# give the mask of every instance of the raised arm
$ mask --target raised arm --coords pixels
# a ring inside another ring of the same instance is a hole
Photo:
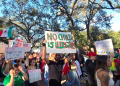
[[[5,86],[14,86],[14,76],[13,69],[10,70],[10,76],[11,74],[10,82]]]
[[[66,63],[72,60],[73,56],[73,53],[71,53],[68,59],[67,57],[64,61],[64,63]]]
[[[9,66],[9,60],[6,60],[6,64],[7,63],[5,67],[4,73],[7,74],[9,73],[10,64]]]
[[[22,56],[20,59],[19,65],[22,66]]]
[[[46,58],[46,40],[42,43],[45,44],[43,50],[42,59],[47,63],[45,64],[49,64],[49,62],[50,62],[48,58]]]
[[[23,78],[21,78],[25,81],[28,80],[28,76],[27,75],[21,66],[19,66],[19,70],[22,72],[23,76]]]

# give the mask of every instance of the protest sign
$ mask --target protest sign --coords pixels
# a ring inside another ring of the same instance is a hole
[[[23,41],[19,39],[16,39],[15,42],[14,47],[23,47]]]
[[[72,37],[71,36],[71,32],[59,32],[45,31],[45,38],[47,41],[46,45],[46,49],[47,53],[76,53],[75,46],[73,43]]]
[[[41,80],[41,70],[40,69],[36,69],[34,70],[28,70],[29,75],[29,79],[30,83],[31,83]]]
[[[95,45],[97,52],[98,55],[109,55],[113,53],[114,53],[113,45],[112,40],[113,39],[107,39],[105,40],[97,41],[96,40]]]
[[[5,47],[8,47],[7,43],[6,45],[5,43]]]
[[[0,50],[1,48],[0,53],[5,53],[5,44],[2,42],[0,42]]]
[[[31,43],[23,43],[23,47],[24,47],[26,52],[27,52],[31,50]]]
[[[17,59],[24,58],[25,50],[25,48],[21,47],[7,47],[5,51],[5,56],[6,54],[5,59],[13,60]]]
[[[9,47],[13,47],[15,40],[9,40]]]

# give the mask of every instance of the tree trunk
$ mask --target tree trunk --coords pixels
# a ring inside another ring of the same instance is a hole
[[[87,31],[87,35],[88,47],[89,52],[90,50],[90,40],[89,29],[89,25],[88,24],[86,25]]]
[[[72,33],[73,42],[75,45],[76,47],[76,40],[73,32],[74,30],[73,31],[74,27],[74,24],[72,18],[71,21]],[[78,50],[76,48],[75,46],[75,50]]]

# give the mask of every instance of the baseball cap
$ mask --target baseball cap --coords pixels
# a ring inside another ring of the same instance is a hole
[[[88,52],[90,53],[87,55],[85,56],[96,56],[96,53],[92,52]]]
[[[115,58],[114,63],[120,63],[120,62],[117,58],[116,60]]]

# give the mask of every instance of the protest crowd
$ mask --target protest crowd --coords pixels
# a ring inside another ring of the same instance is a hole
[[[120,65],[119,54],[112,52],[114,53],[109,53],[109,55],[105,55],[101,54],[98,55],[99,52],[96,53],[92,51],[87,54],[89,55],[85,55],[89,58],[85,61],[85,60],[84,56],[77,52],[73,47],[74,43],[72,44],[70,43],[72,47],[71,50],[74,49],[75,51],[76,52],[71,51],[70,52],[68,48],[64,54],[63,52],[65,51],[62,51],[58,53],[48,53],[47,46],[46,48],[48,38],[43,42],[43,46],[42,53],[38,53],[32,52],[34,53],[29,52],[25,52],[24,55],[24,57],[20,57],[16,59],[11,58],[13,57],[8,58],[9,54],[13,53],[17,53],[14,48],[6,48],[6,53],[1,53],[0,56],[0,86],[40,86],[42,85],[38,82],[41,80],[45,82],[46,86],[62,86],[61,83],[63,75],[66,79],[66,82],[67,86],[73,86],[74,82],[75,84],[75,86],[81,86],[80,79],[82,77],[87,77],[86,84],[88,86],[114,86],[118,79],[119,81],[120,77]],[[113,78],[110,77],[109,72],[110,71],[112,71],[113,75]],[[62,48],[67,48],[63,46],[67,44],[64,44],[63,42]],[[83,68],[87,69],[85,74]],[[50,44],[48,47],[51,49]],[[18,52],[20,53],[24,50],[20,51]],[[60,49],[60,48],[61,47],[57,48]]]

